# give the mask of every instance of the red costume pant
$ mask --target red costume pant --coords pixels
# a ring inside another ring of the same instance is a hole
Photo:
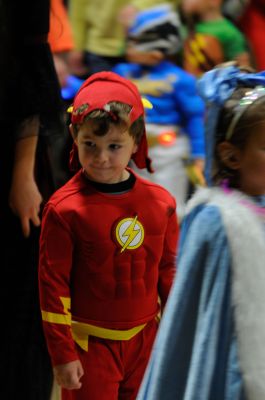
[[[89,338],[88,353],[78,347],[78,352],[84,371],[84,375],[81,380],[83,386],[77,390],[62,390],[62,400],[135,400],[146,367],[148,362],[153,343],[157,331],[158,323],[154,320],[147,324],[145,328],[131,339],[127,341],[105,340],[90,336]]]

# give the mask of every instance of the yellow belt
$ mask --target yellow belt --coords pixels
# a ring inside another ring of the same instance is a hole
[[[75,341],[83,350],[88,351],[88,339],[90,335],[93,336],[104,339],[119,340],[129,340],[137,334],[142,330],[143,330],[146,325],[146,323],[135,327],[128,330],[116,330],[104,328],[93,325],[88,324],[75,321],[72,320],[71,325],[73,338]]]

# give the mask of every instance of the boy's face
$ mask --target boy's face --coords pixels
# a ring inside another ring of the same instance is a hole
[[[204,14],[209,9],[211,2],[211,0],[182,0],[181,3],[181,7],[185,15],[189,16],[192,15],[197,15],[199,16]]]
[[[108,132],[103,136],[98,136],[94,134],[93,123],[92,121],[88,121],[80,126],[75,142],[78,148],[79,161],[90,179],[96,182],[103,183],[117,183],[126,179],[128,174],[125,169],[127,166],[132,155],[137,150],[137,146],[132,136],[130,136],[128,130],[124,130],[119,126],[111,124]]]
[[[146,66],[154,66],[160,63],[165,58],[164,54],[160,51],[158,50],[140,51],[135,47],[133,45],[129,45],[127,50],[126,53],[126,57],[129,62],[131,62]]]

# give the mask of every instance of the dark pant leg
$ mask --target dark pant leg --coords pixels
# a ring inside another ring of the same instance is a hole
[[[2,221],[5,228],[4,237],[0,244],[2,258],[0,292],[0,297],[2,326],[1,355],[2,360],[0,370],[1,377],[0,394],[0,399],[11,400],[23,399],[32,400],[49,400],[52,382],[52,371],[42,329],[38,295],[38,251],[39,229],[33,227],[31,237],[26,239],[22,236],[19,219],[7,210]]]

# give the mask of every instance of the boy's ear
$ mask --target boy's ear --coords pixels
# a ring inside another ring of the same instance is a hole
[[[135,143],[134,146],[132,153],[133,154],[135,154],[137,152],[138,148],[138,144]]]
[[[72,124],[69,125],[69,130],[74,141],[75,141],[76,137],[76,135],[74,133],[74,129]]]
[[[218,145],[218,153],[220,158],[223,163],[224,164],[231,169],[236,170],[240,168],[241,163],[241,159],[240,154],[241,156],[240,150],[228,141],[224,141]]]

